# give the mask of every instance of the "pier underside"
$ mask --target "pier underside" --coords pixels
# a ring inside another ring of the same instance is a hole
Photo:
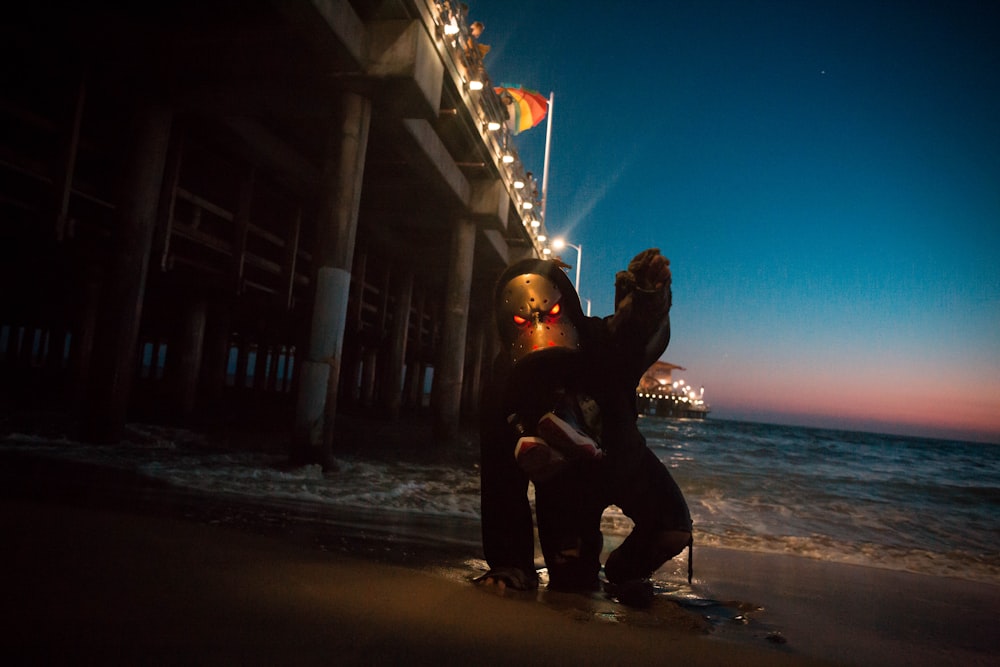
[[[23,11],[0,28],[4,65],[0,88],[0,387],[5,405],[76,411],[92,440],[115,440],[125,419],[140,416],[194,424],[216,419],[277,421],[295,430],[300,449],[315,458],[332,447],[329,424],[337,412],[366,411],[393,418],[408,410],[435,416],[440,437],[453,437],[459,421],[473,414],[493,345],[488,304],[494,279],[511,260],[539,252],[538,229],[522,216],[521,192],[512,185],[524,167],[504,164],[502,153],[516,153],[505,134],[486,131],[484,120],[500,114],[493,91],[470,92],[467,82],[476,65],[442,33],[443,5],[430,0],[330,2],[253,0],[169,3],[130,8],[112,2]]]

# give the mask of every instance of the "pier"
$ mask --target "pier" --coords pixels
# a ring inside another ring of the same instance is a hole
[[[664,361],[657,361],[643,374],[636,391],[636,404],[639,414],[650,417],[689,419],[706,419],[710,411],[710,407],[705,400],[703,387],[697,390],[682,379],[673,379],[673,371],[686,371],[684,367]]]
[[[4,64],[0,103],[0,387],[7,407],[60,409],[82,417],[82,437],[93,442],[119,442],[126,420],[139,417],[192,426],[226,413],[251,425],[262,416],[288,424],[295,458],[329,464],[337,448],[332,426],[340,413],[365,412],[391,421],[409,412],[431,421],[435,440],[447,442],[474,413],[495,349],[490,303],[494,279],[512,260],[547,255],[546,234],[497,96],[456,4],[431,0],[210,0],[189,2],[22,7],[0,27]]]

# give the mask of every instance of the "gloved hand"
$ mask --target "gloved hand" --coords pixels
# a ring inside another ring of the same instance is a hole
[[[487,586],[496,586],[500,592],[509,587],[516,590],[535,590],[538,586],[537,576],[533,571],[530,575],[519,568],[513,567],[499,567],[491,570],[485,574],[475,579],[475,583]]]
[[[642,251],[631,260],[626,271],[619,271],[616,275],[616,310],[621,306],[627,306],[627,297],[636,290],[647,292],[662,292],[666,307],[668,311],[672,303],[671,283],[672,279],[668,259],[661,255],[659,249],[653,248]]]
[[[668,259],[661,255],[659,249],[654,248],[642,251],[631,260],[628,266],[628,271],[634,276],[637,288],[646,291],[652,291],[664,288],[670,289],[671,275]]]

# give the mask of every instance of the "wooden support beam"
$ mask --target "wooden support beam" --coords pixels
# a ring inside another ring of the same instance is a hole
[[[368,34],[364,24],[355,12],[348,0],[274,0],[273,5],[298,32],[307,48],[319,56],[332,60],[348,59],[359,71],[364,61],[367,48]]]
[[[234,274],[235,286],[235,294],[243,293],[245,273],[247,239],[248,235],[250,215],[252,208],[254,183],[256,175],[256,169],[251,167],[249,174],[242,184],[240,189],[239,200],[234,218],[233,241]]]
[[[169,267],[169,259],[170,243],[179,186],[180,172],[183,161],[183,141],[180,133],[175,128],[168,150],[159,204],[158,219],[156,229],[154,233],[153,252],[158,256],[158,264],[161,271],[166,271]]]
[[[57,241],[62,241],[66,238],[69,227],[69,207],[80,140],[82,121],[86,97],[86,79],[81,75],[76,91],[72,116],[62,158],[55,176],[54,183],[57,201],[57,207],[55,225],[55,236]]]
[[[302,219],[302,211],[300,207],[295,210],[284,247],[284,254],[282,264],[282,274],[284,305],[286,309],[291,310],[294,304],[294,292],[298,251]]]

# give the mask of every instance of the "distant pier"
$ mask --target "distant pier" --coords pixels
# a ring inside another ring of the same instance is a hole
[[[691,401],[681,396],[671,394],[639,393],[637,397],[637,407],[640,414],[650,417],[698,419],[706,419],[711,409],[705,404]]]
[[[710,408],[704,397],[704,386],[697,390],[681,379],[673,379],[673,371],[686,371],[684,367],[664,361],[657,361],[643,375],[636,390],[637,407],[639,414],[652,417],[704,419],[709,415]]]

